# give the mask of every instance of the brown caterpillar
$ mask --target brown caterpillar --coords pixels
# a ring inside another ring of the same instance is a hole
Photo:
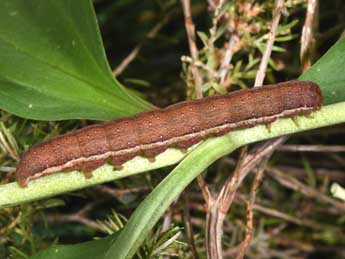
[[[83,171],[87,177],[91,176],[91,172],[105,163],[110,162],[117,170],[125,162],[139,155],[152,159],[157,155],[170,147],[186,148],[206,138],[223,135],[228,132],[236,129],[252,127],[258,124],[268,124],[281,117],[290,117],[302,114],[306,115],[321,108],[322,102],[322,94],[320,89],[316,84],[306,81],[288,81],[288,82],[231,92],[227,95],[220,95],[192,101],[181,102],[163,109],[156,109],[140,113],[134,116],[119,119],[86,127],[76,131],[59,136],[36,146],[31,147],[22,157],[16,171],[16,177],[21,187],[25,187],[30,180],[53,173],[77,170]]]

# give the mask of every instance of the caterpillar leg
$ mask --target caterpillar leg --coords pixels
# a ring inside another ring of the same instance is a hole
[[[271,129],[272,129],[271,123],[267,123],[269,124],[265,124],[266,130],[267,128],[268,133],[271,133]]]
[[[90,161],[84,162],[83,163],[80,167],[80,169],[84,174],[85,178],[87,178],[87,179],[92,177],[92,172],[104,164],[105,164],[106,160],[105,159],[101,159],[101,160],[94,161]]]
[[[149,149],[145,149],[141,151],[143,157],[147,158],[149,161],[150,162],[155,162],[156,160],[156,158],[155,157],[161,153],[163,153],[169,147],[165,146],[159,146],[161,147],[157,147]]]
[[[291,119],[296,126],[297,127],[301,126],[299,125],[298,120],[296,116],[292,117],[291,118]]]

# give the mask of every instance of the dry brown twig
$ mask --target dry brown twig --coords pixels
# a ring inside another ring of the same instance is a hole
[[[278,169],[274,168],[268,168],[268,173],[282,185],[295,191],[303,194],[308,197],[316,199],[320,201],[331,205],[339,211],[341,212],[345,212],[345,204],[342,202],[335,200],[337,199],[332,198],[318,190],[314,188],[304,184],[288,174],[284,173]]]
[[[275,39],[275,37],[280,18],[284,5],[284,0],[277,0],[275,9],[271,26],[270,31],[268,34],[268,39],[267,41],[265,50],[257,73],[255,82],[254,86],[256,87],[262,85],[264,80],[267,67],[269,59],[271,55],[272,49]]]
[[[207,233],[206,237],[207,247],[207,254],[208,258],[222,258],[222,244],[221,239],[223,231],[222,228],[223,222],[234,198],[237,189],[245,177],[262,159],[271,155],[274,147],[279,145],[286,139],[282,138],[272,142],[268,142],[268,146],[264,145],[255,152],[249,155],[246,155],[246,148],[242,150],[242,155],[239,161],[232,177],[228,179],[215,200],[208,204],[207,221]],[[284,2],[283,0],[278,0],[276,5],[266,48],[256,77],[255,86],[259,86],[262,85],[269,58],[271,53],[274,40]],[[243,248],[247,248],[250,241],[251,233],[249,230]],[[250,229],[251,220],[249,220],[247,229]],[[242,254],[245,255],[245,250],[241,250],[240,259]]]
[[[280,138],[273,141],[275,142],[266,142],[247,155],[246,148],[242,149],[241,156],[232,177],[229,177],[219,193],[215,199],[212,199],[208,207],[206,223],[207,232],[206,237],[208,258],[222,258],[222,244],[221,239],[223,231],[222,228],[225,217],[234,199],[237,190],[245,178],[250,172],[254,168],[266,157],[270,157],[276,146],[280,145],[284,141]]]
[[[115,77],[116,77],[125,71],[125,70],[134,60],[138,55],[143,47],[146,40],[149,39],[154,39],[165,25],[169,22],[176,12],[176,10],[172,10],[164,16],[164,18],[160,21],[147,33],[144,41],[136,45],[132,50],[113,71],[114,78]]]
[[[328,177],[333,181],[338,181],[340,182],[345,181],[345,175],[342,170],[336,169],[330,169],[323,167],[319,167],[314,169],[314,174],[318,177]],[[285,171],[290,173],[288,174],[294,177],[294,178],[303,179],[305,178],[305,170],[299,167],[294,166],[282,165],[276,165],[276,168],[282,170],[280,171]],[[233,158],[225,157],[223,159],[222,157],[222,162],[232,166],[236,166],[236,162]],[[278,146],[276,150],[278,150],[280,146]],[[344,166],[341,163],[340,166]]]
[[[9,130],[9,128],[8,130],[2,121],[0,124],[0,148],[5,154],[7,153],[10,157],[16,161],[19,161],[20,157],[18,153],[19,148],[15,139]]]
[[[222,246],[221,239],[223,230],[222,229],[223,222],[233,200],[237,189],[240,185],[247,174],[264,159],[268,159],[276,147],[287,140],[287,136],[282,138],[270,141],[262,145],[254,152],[246,155],[246,149],[242,149],[242,155],[239,161],[232,177],[228,179],[223,187],[216,197],[212,197],[212,193],[210,193],[203,179],[198,179],[200,185],[206,202],[207,208],[206,240],[207,254],[207,258],[222,258]],[[273,45],[280,18],[284,5],[284,0],[277,0],[268,39],[255,81],[255,86],[261,86],[265,77],[265,73],[272,50]],[[252,219],[252,211],[254,206],[255,194],[257,187],[257,181],[255,181],[252,190],[250,204],[248,211],[247,234],[239,253],[238,258],[243,258],[251,238]],[[214,10],[213,26],[210,31],[211,37],[216,32],[219,10],[224,1],[208,1],[214,5],[212,9]],[[220,69],[221,80],[223,83],[226,73],[225,67],[229,66],[232,55],[231,48],[228,48]],[[182,1],[188,4],[189,1]],[[194,39],[192,36],[188,39]],[[186,21],[186,27],[188,25]]]
[[[239,259],[243,258],[249,246],[252,235],[253,229],[253,217],[254,219],[253,213],[256,194],[257,191],[260,183],[263,177],[264,172],[268,161],[268,159],[265,159],[265,160],[261,162],[261,165],[257,173],[251,189],[250,196],[247,207],[247,220],[245,237],[241,245],[239,252],[237,256],[237,259]]]
[[[202,83],[202,78],[199,72],[199,67],[196,65],[199,60],[199,56],[198,51],[195,40],[196,40],[195,35],[195,26],[192,19],[191,13],[190,0],[181,0],[185,21],[185,26],[187,34],[189,46],[190,51],[192,60],[191,65],[191,69],[194,79],[194,83],[196,98],[199,99],[203,97],[202,88],[201,89]],[[198,183],[206,201],[210,200],[211,194],[201,174],[197,178]],[[195,259],[197,258],[197,254],[195,250],[194,240],[192,239],[193,233],[191,226],[188,232],[190,244],[192,248],[192,253]],[[184,209],[189,209],[188,207]]]
[[[301,41],[300,56],[301,62],[303,66],[303,70],[305,70],[310,67],[312,61],[315,56],[316,48],[316,43],[314,33],[317,29],[318,25],[318,0],[308,0],[307,10],[306,15],[305,22],[302,30]]]
[[[227,210],[221,210],[227,203],[223,204],[224,198],[230,192],[225,190],[235,189],[238,177],[239,168],[237,167],[234,171],[233,177],[227,179],[227,183],[224,185],[229,187],[227,188],[223,187],[221,191],[216,198],[211,199],[206,205],[207,206],[206,229],[206,246],[207,258],[222,258],[222,244],[221,239],[223,232],[223,222],[226,215]],[[242,148],[241,154],[239,160],[242,160],[247,150]],[[224,201],[228,201],[231,199],[227,199]]]
[[[195,88],[196,98],[198,99],[203,97],[201,86],[202,84],[202,78],[198,70],[198,67],[194,64],[198,59],[199,54],[198,53],[198,49],[196,45],[195,28],[192,18],[191,13],[190,0],[181,0],[185,21],[185,26],[187,34],[189,46],[190,51],[193,62],[191,65],[191,70],[194,78]]]
[[[186,229],[187,236],[190,247],[192,254],[193,259],[199,259],[199,258],[196,247],[194,238],[194,234],[193,232],[191,219],[190,212],[190,203],[188,195],[185,192],[184,195],[184,200],[183,217],[183,221],[185,225]]]
[[[187,56],[182,56],[181,59],[181,61],[192,64],[196,67],[201,69],[208,73],[211,77],[218,77],[218,76],[217,72],[213,70],[206,64],[205,64],[199,60],[193,61],[193,59]]]
[[[258,72],[256,77],[255,84],[254,86],[257,87],[262,85],[264,80],[266,68],[267,68],[268,62],[271,54],[277,28],[279,23],[280,17],[284,7],[284,0],[277,0],[271,27],[268,37],[268,39],[261,63],[260,64]],[[287,136],[280,138],[280,142],[283,143],[289,138]],[[310,66],[310,60],[308,64],[308,65],[303,64],[303,68],[305,69]],[[239,257],[236,258],[243,258],[244,254],[241,250]],[[313,37],[315,30],[311,30],[310,37]],[[312,58],[309,55],[308,59],[303,60],[303,62],[307,62]],[[248,226],[249,228],[252,223],[253,222],[249,221],[246,223],[250,225]],[[244,242],[251,242],[249,241],[251,240],[247,241],[247,235]],[[305,44],[306,47],[309,44]],[[273,152],[272,150],[271,155]],[[302,40],[303,42],[303,37]]]
[[[257,211],[269,216],[277,218],[282,219],[287,222],[289,222],[297,225],[311,228],[316,229],[326,229],[330,226],[324,226],[314,221],[306,219],[301,219],[290,215],[276,209],[267,207],[262,205],[258,203],[254,204],[253,205],[253,210]],[[235,202],[238,203],[242,202],[247,200],[247,199],[244,195],[240,194],[236,194],[236,197]]]
[[[5,236],[6,238],[8,232],[9,233],[10,233],[12,229],[13,229],[18,226],[21,222],[22,214],[22,212],[19,212],[14,219],[11,220],[10,224],[7,225],[0,228],[0,236]]]
[[[85,225],[95,230],[103,232],[103,230],[99,224],[93,220],[92,220],[88,218],[88,214],[94,207],[98,205],[98,202],[93,202],[86,205],[81,209],[75,213],[67,214],[54,214],[46,215],[44,219],[50,222],[56,223],[59,222],[65,223],[66,222],[77,222],[81,224]],[[41,220],[42,218],[37,216],[36,220]]]
[[[113,188],[105,185],[98,185],[100,186],[95,186],[94,189],[99,192],[101,192],[105,194],[107,194],[117,199],[122,196],[129,194],[137,193],[142,192],[148,192],[152,189],[151,188],[143,186],[144,187],[138,187],[122,189]]]
[[[286,222],[301,226],[319,230],[322,229],[328,229],[332,228],[332,226],[319,223],[310,219],[303,219],[286,213],[271,207],[267,207],[267,205],[262,205],[266,202],[257,202],[253,206],[253,210],[257,211],[263,214],[276,218],[284,220]],[[193,201],[200,198],[193,196],[193,200],[189,205],[193,210],[201,212],[203,211],[203,207],[197,201]],[[233,202],[240,205],[247,201],[248,197],[240,193],[236,193],[235,198]],[[196,226],[200,227],[203,225],[202,220],[191,216],[191,223]],[[182,217],[178,218],[176,214],[175,219],[182,222]],[[254,170],[258,171],[259,169]],[[283,224],[287,225],[286,223]]]
[[[229,38],[229,40],[224,56],[223,60],[220,67],[219,73],[220,81],[220,85],[224,87],[225,80],[229,70],[229,68],[231,61],[235,44],[238,40],[238,36],[236,35],[231,35]]]
[[[326,153],[333,152],[345,152],[345,146],[340,146],[334,145],[330,146],[320,145],[281,145],[281,146],[277,148],[277,151],[300,152],[328,152]]]
[[[45,220],[56,223],[57,222],[77,222],[84,225],[89,227],[98,231],[104,232],[104,230],[97,222],[93,220],[88,217],[90,212],[98,205],[104,201],[99,199],[99,201],[91,202],[76,212],[68,214],[55,214],[57,215],[52,214],[45,216]],[[132,193],[147,192],[151,190],[149,187],[140,187],[124,189],[117,189],[109,187],[104,185],[96,186],[94,188],[97,192],[107,194],[117,199],[123,195],[127,195]],[[41,217],[37,217],[36,220],[41,220]]]
[[[192,19],[191,13],[190,0],[181,0],[184,15],[185,19],[185,26],[187,34],[189,46],[190,51],[192,59],[191,67],[194,78],[196,98],[199,99],[203,97],[201,86],[202,84],[202,79],[200,74],[198,68],[195,63],[198,61],[198,51],[195,40],[195,26]],[[204,181],[203,177],[200,174],[197,179],[201,190],[204,195],[204,196],[206,200],[210,196],[210,192]]]

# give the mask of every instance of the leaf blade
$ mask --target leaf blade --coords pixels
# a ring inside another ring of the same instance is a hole
[[[152,106],[138,97],[129,94],[119,82],[113,79],[109,66],[107,62],[91,1],[73,1],[69,0],[55,1],[45,1],[41,0],[31,1],[14,0],[0,3],[0,57],[2,61],[0,65],[0,107],[17,115],[31,119],[54,120],[82,118],[103,120],[137,113]]]
[[[331,104],[343,101],[345,100],[345,38],[341,38],[311,67],[304,73],[298,78],[301,80],[310,80],[316,83],[321,87],[324,99],[323,104]]]

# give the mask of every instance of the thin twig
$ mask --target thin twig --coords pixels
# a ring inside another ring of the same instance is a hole
[[[333,170],[325,168],[315,168],[314,173],[317,177],[329,177],[330,180],[337,181],[345,181],[345,176],[344,171],[340,170]],[[290,176],[291,175],[295,178],[304,179],[306,175],[305,174],[305,170],[303,169],[291,166],[276,166],[276,168],[282,171],[288,171]]]
[[[307,219],[302,219],[295,217],[292,216],[282,212],[275,209],[265,207],[261,205],[256,204],[253,206],[254,210],[255,210],[274,217],[282,219],[288,222],[289,222],[305,227],[309,227],[315,229],[326,229],[330,226],[323,226],[317,222],[312,221]]]
[[[220,80],[220,85],[224,86],[223,85],[225,81],[226,75],[228,74],[229,68],[233,53],[234,47],[238,39],[237,35],[231,35],[229,38],[229,40],[224,56],[223,60],[221,64],[219,72]]]
[[[208,0],[208,3],[210,10],[215,10],[217,5],[215,2],[217,1],[212,0]]]
[[[75,213],[67,214],[53,214],[47,215],[45,216],[45,220],[55,223],[60,222],[77,222],[99,231],[104,232],[100,225],[93,220],[89,219],[88,216],[89,211],[90,211],[101,202],[94,202],[86,205],[81,209]],[[41,220],[40,217],[36,217],[37,220]]]
[[[276,30],[277,30],[284,4],[284,0],[277,0],[275,9],[270,30],[267,41],[265,50],[257,73],[255,82],[254,86],[257,87],[262,85],[265,77],[265,74],[272,49],[275,40]],[[259,153],[261,156],[256,156],[256,163],[257,163],[266,157],[266,162],[263,164],[265,165],[271,155],[276,147],[286,141],[286,136],[278,139],[268,142],[259,148]],[[253,203],[252,206],[248,206],[248,216],[246,232],[245,238],[241,246],[240,251],[237,258],[243,258],[249,245],[251,237],[252,227],[252,209]],[[241,166],[243,171],[241,172],[243,179],[248,172],[253,168],[254,162],[248,155],[243,161],[245,162]],[[262,176],[262,171],[257,175],[258,181],[255,181],[253,187],[250,200],[254,203],[255,195],[254,187],[258,188],[258,183]],[[253,161],[252,164],[249,162],[246,166],[246,160],[249,161]],[[231,198],[234,199],[234,193]]]
[[[286,138],[282,138],[278,139],[268,142],[260,147],[254,154],[246,155],[241,159],[240,159],[236,168],[238,169],[238,173],[234,173],[233,178],[226,183],[223,187],[219,195],[221,199],[221,203],[220,207],[222,213],[219,213],[220,217],[217,221],[221,221],[221,224],[216,224],[222,228],[222,222],[224,218],[223,214],[227,213],[235,196],[236,191],[239,186],[242,182],[246,175],[264,158],[268,159],[274,151],[274,148],[284,142]],[[280,20],[281,12],[283,8],[284,0],[277,0],[272,22],[265,51],[257,73],[255,82],[255,86],[259,86],[263,84],[265,73],[272,49],[275,38],[277,28]],[[215,232],[219,235],[223,232],[221,229]],[[245,249],[241,254],[245,254]],[[217,237],[216,240],[220,240]],[[236,179],[234,179],[236,175]]]
[[[112,196],[116,198],[117,199],[122,196],[135,193],[143,192],[147,192],[151,190],[151,188],[147,187],[137,187],[124,189],[120,189],[114,188],[104,185],[98,185],[100,186],[95,186],[94,189],[95,189],[99,192],[101,192]]]
[[[270,30],[267,41],[266,46],[256,77],[254,87],[262,86],[265,76],[265,74],[275,39],[276,32],[277,30],[284,4],[284,0],[277,0],[275,9]],[[252,206],[248,206],[248,218],[247,223],[246,234],[237,257],[238,259],[243,258],[249,246],[253,226],[252,223],[253,219],[252,210],[253,203]],[[265,158],[267,162],[269,158],[273,153],[275,148],[286,140],[286,136],[281,138],[267,142],[263,145],[260,153],[269,153],[265,156],[262,156],[258,158],[259,161]],[[254,203],[255,195],[255,189],[252,189],[250,202]],[[242,168],[243,172],[249,172],[243,164]],[[258,182],[257,184],[255,180],[253,187],[258,187]],[[262,172],[257,176],[260,180]],[[248,159],[250,162],[250,158],[248,155]],[[271,145],[275,143],[277,145]],[[247,159],[245,157],[244,161]],[[232,195],[233,200],[234,195]]]
[[[220,18],[219,15],[220,12],[222,7],[223,7],[225,1],[223,0],[218,0],[214,9],[214,12],[212,22],[212,28],[211,26],[210,33],[211,36],[210,39],[213,47],[213,43],[215,42],[215,38],[217,27],[218,22]]]
[[[172,221],[172,212],[170,208],[168,211],[167,210],[164,216],[162,225],[161,229],[161,233],[163,233],[167,231],[171,225]],[[175,202],[176,204],[176,201]]]
[[[19,161],[20,159],[20,157],[18,153],[18,148],[19,150],[17,143],[15,139],[11,133],[6,127],[2,121],[0,124],[0,147],[3,151],[4,153],[8,153],[13,160]]]
[[[250,196],[247,207],[247,220],[245,237],[242,243],[238,254],[237,259],[241,259],[244,257],[247,250],[249,246],[252,235],[253,229],[253,209],[255,201],[257,191],[264,174],[268,160],[266,159],[262,161],[261,165],[258,171],[254,180],[254,182],[251,189]]]
[[[191,64],[192,64],[198,68],[200,68],[206,71],[211,77],[216,77],[217,79],[218,75],[216,71],[215,71],[207,65],[203,63],[199,60],[194,61],[193,59],[187,56],[182,56],[181,59],[181,61],[190,63]]]
[[[19,212],[16,217],[11,219],[11,222],[6,226],[2,226],[0,229],[0,235],[3,236],[7,236],[7,233],[9,233],[16,227],[21,223],[21,220],[23,216],[22,212]]]
[[[222,258],[222,244],[221,239],[223,231],[223,223],[227,210],[221,207],[230,206],[229,202],[231,203],[230,199],[224,199],[227,193],[230,193],[230,190],[234,190],[239,177],[238,175],[240,162],[234,171],[233,176],[228,178],[226,183],[223,187],[221,191],[215,200],[213,198],[207,205],[206,230],[206,245],[207,257],[208,259],[215,258],[215,259]],[[239,161],[242,161],[248,149],[242,148],[240,156]]]
[[[227,182],[222,188],[215,202],[209,205],[206,222],[207,234],[206,232],[207,254],[208,258],[222,258],[222,248],[221,239],[223,231],[222,227],[224,219],[234,199],[237,190],[245,178],[253,168],[257,166],[263,159],[270,156],[273,152],[276,146],[280,145],[286,139],[280,138],[275,140],[272,142],[267,142],[248,155],[246,155],[246,150],[242,149],[241,157],[232,177],[228,178]]]
[[[281,145],[281,146],[277,148],[277,151],[300,152],[345,152],[345,146],[338,146],[334,145],[330,146],[320,145]]]
[[[318,25],[318,0],[308,0],[307,10],[306,15],[305,22],[302,31],[301,40],[300,57],[303,70],[304,71],[309,68],[315,56],[316,48],[315,32],[317,31]]]
[[[45,220],[49,221],[47,222],[52,222],[55,224],[59,222],[65,223],[68,222],[77,222],[79,223],[87,226],[98,231],[104,232],[102,228],[94,221],[80,215],[76,214],[65,215],[61,214],[56,214],[52,215],[49,215],[45,216]]]
[[[198,51],[195,40],[196,40],[195,33],[195,27],[192,18],[191,13],[190,0],[181,0],[184,15],[185,19],[185,26],[187,34],[190,52],[194,64],[198,59]],[[202,91],[201,87],[202,83],[202,79],[197,67],[193,64],[192,63],[192,67],[191,67],[195,85],[195,91],[197,99],[203,98],[202,97]]]
[[[283,10],[284,0],[277,0],[273,18],[271,26],[270,31],[268,34],[268,39],[267,41],[265,50],[257,73],[255,82],[254,86],[256,87],[262,85],[265,77],[265,74],[269,60],[272,50],[273,45],[275,40],[276,31],[278,26],[282,11]]]
[[[190,204],[188,194],[185,193],[183,196],[184,196],[184,201],[183,216],[183,220],[186,227],[186,231],[189,245],[192,253],[193,259],[199,259],[198,253],[197,252],[195,243],[193,230],[191,222],[190,211]]]
[[[277,218],[283,219],[284,221],[292,223],[297,225],[311,228],[316,229],[326,229],[330,227],[328,226],[324,226],[320,224],[317,222],[307,219],[301,219],[290,215],[280,211],[273,208],[269,208],[260,204],[255,204],[253,205],[253,209],[266,215],[268,215]],[[244,195],[238,194],[237,193],[236,198],[238,198],[242,201],[246,200],[245,199]]]
[[[184,15],[185,19],[185,26],[188,38],[189,47],[192,59],[191,68],[192,73],[194,78],[196,98],[199,99],[203,97],[202,88],[201,89],[202,83],[202,79],[198,67],[196,64],[198,61],[198,55],[199,57],[198,51],[195,40],[195,27],[192,18],[191,13],[190,0],[181,0]],[[211,196],[210,191],[205,183],[202,175],[199,175],[197,178],[199,186],[203,193],[206,201],[206,203]]]
[[[164,18],[155,25],[147,34],[143,42],[139,43],[122,61],[113,71],[114,78],[115,77],[116,77],[122,73],[128,66],[138,55],[143,47],[145,42],[149,39],[153,39],[157,36],[160,31],[170,20],[174,15],[176,13],[175,9],[164,16]]]
[[[329,177],[330,180],[334,181],[338,181],[340,182],[345,181],[345,175],[343,171],[341,170],[332,169],[328,169],[324,167],[319,167],[314,169],[314,174],[318,177]],[[296,178],[305,179],[305,170],[298,167],[283,165],[276,165],[276,168],[282,171],[288,171],[290,175]],[[235,159],[227,157],[223,157],[221,161],[232,166],[236,166],[236,162]],[[279,146],[276,148],[278,149],[281,147]]]
[[[264,159],[266,158],[268,159],[272,154],[277,146],[281,145],[285,140],[284,138],[277,138],[272,141],[264,143],[255,150],[249,154],[245,154],[243,158],[239,160],[239,162],[235,171],[238,171],[237,175],[234,180],[233,176],[222,189],[220,193],[222,201],[222,210],[224,214],[228,211],[235,196],[237,188],[238,188],[244,179],[250,172],[254,168]]]
[[[197,177],[198,184],[202,192],[203,196],[204,199],[206,204],[209,204],[213,198],[212,195],[212,194],[206,184],[204,178],[200,175],[201,176]]]
[[[267,172],[282,185],[288,188],[301,193],[308,197],[316,199],[323,202],[331,205],[338,210],[342,212],[345,212],[345,204],[334,199],[326,195],[319,191],[314,188],[304,184],[296,179],[296,178],[289,176],[291,175],[286,174],[275,168],[268,168]]]

